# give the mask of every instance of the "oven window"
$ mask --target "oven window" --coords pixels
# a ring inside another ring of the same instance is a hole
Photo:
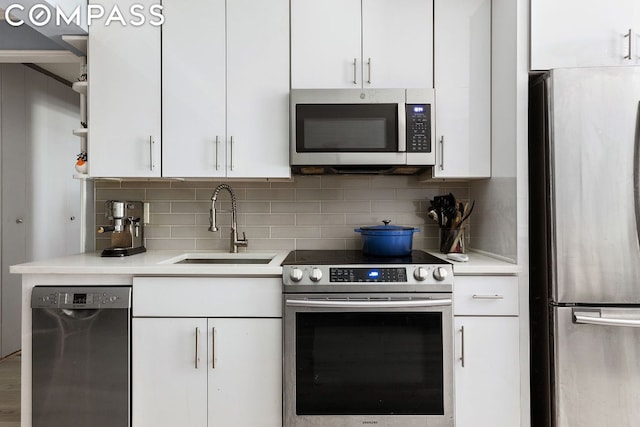
[[[296,313],[296,410],[298,415],[444,415],[442,313],[437,312],[357,313],[342,312],[338,313]]]
[[[296,108],[296,145],[297,152],[398,152],[398,104],[298,104]]]

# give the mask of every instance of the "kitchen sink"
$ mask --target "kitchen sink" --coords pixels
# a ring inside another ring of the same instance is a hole
[[[176,264],[267,264],[271,262],[271,259],[257,258],[192,258],[186,258],[181,260],[173,263]]]
[[[272,262],[277,254],[263,253],[220,253],[205,252],[201,253],[186,253],[161,262],[159,264],[168,264],[179,265],[183,264],[198,265],[233,265],[237,264],[252,265],[266,265]]]

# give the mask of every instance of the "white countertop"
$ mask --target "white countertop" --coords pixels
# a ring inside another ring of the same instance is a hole
[[[165,251],[155,250],[126,257],[101,257],[99,252],[91,252],[10,266],[10,272],[20,274],[91,274],[136,275],[188,276],[198,275],[209,276],[282,276],[281,264],[289,251],[244,252],[237,254],[219,251]],[[465,275],[518,274],[522,269],[516,264],[496,258],[489,255],[476,252],[469,252],[469,262],[457,262],[446,259],[446,254],[429,252],[452,263],[454,274]],[[249,258],[274,257],[268,264],[172,264],[186,255],[197,257],[205,257],[210,254],[219,257],[240,257]]]
[[[453,267],[454,275],[515,275],[522,271],[522,267],[517,264],[492,255],[474,251],[468,251],[469,259],[467,262],[459,262],[453,261],[447,258],[446,254],[435,252],[428,252],[431,254],[447,261],[451,263]]]
[[[188,276],[198,275],[211,276],[282,276],[281,264],[289,251],[276,251],[244,252],[236,254],[220,251],[168,251],[154,250],[143,253],[124,257],[101,257],[99,251],[79,254],[10,266],[10,273],[27,274],[91,274],[136,275]],[[273,257],[272,261],[267,264],[172,264],[186,255],[193,255],[193,257],[203,257],[213,254],[217,257],[231,257],[260,258]]]

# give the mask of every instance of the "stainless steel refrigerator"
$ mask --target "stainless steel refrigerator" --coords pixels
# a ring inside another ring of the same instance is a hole
[[[640,67],[558,69],[531,78],[529,120],[530,260],[531,366],[532,426],[578,427],[640,427],[640,172]]]

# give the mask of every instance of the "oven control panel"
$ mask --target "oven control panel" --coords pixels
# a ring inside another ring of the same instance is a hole
[[[407,281],[406,268],[329,268],[330,274],[329,282],[397,282],[406,283]]]
[[[324,285],[333,288],[338,292],[340,286],[352,285],[356,286],[369,285],[373,286],[388,285],[393,287],[426,285],[427,286],[440,285],[451,286],[453,282],[453,272],[450,264],[441,265],[397,265],[384,267],[360,265],[327,266],[323,265],[283,265],[283,283],[285,287],[290,288],[297,285],[303,287]]]

